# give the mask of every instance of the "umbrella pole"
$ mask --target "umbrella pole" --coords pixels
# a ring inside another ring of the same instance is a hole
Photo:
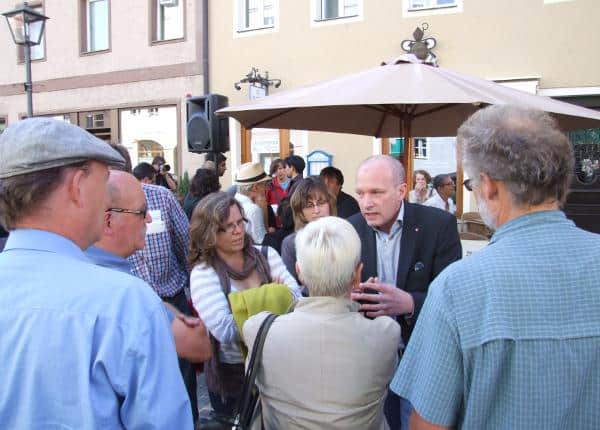
[[[402,160],[405,170],[407,189],[407,199],[408,197],[408,192],[412,189],[413,185],[412,181],[413,173],[413,156],[414,152],[413,141],[411,134],[410,120],[402,119],[402,127],[404,142],[404,151]]]

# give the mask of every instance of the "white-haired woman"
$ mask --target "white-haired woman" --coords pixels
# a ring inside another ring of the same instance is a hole
[[[391,317],[380,317],[373,320],[365,318],[358,310],[358,305],[350,300],[350,293],[360,282],[362,266],[360,259],[360,240],[354,228],[345,220],[335,217],[325,217],[307,224],[296,236],[297,268],[298,275],[310,292],[310,297],[300,299],[293,313],[284,315],[275,320],[267,335],[257,379],[261,395],[265,429],[388,429],[383,410],[388,385],[397,365],[397,349],[400,338],[400,326]],[[257,332],[267,314],[261,313],[249,319],[243,327],[243,335],[247,345],[253,345]]]

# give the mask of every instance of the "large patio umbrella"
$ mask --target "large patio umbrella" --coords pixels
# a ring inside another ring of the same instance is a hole
[[[530,94],[475,77],[424,63],[407,53],[390,64],[386,64],[367,70],[271,95],[246,104],[221,109],[216,113],[233,117],[247,128],[255,127],[323,131],[367,135],[377,137],[405,137],[404,161],[410,182],[412,167],[412,147],[409,137],[455,136],[460,125],[479,108],[493,104],[502,104],[539,109],[552,114],[565,131],[600,126],[600,112],[595,111],[545,97]]]

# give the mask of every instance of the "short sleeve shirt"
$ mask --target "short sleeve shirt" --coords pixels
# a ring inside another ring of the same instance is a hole
[[[479,252],[448,267],[433,282],[405,354],[392,382],[391,389],[411,402],[419,414],[431,423],[465,429],[600,429],[600,272],[600,236],[578,228],[559,211],[546,211],[525,215],[510,221],[497,230],[489,245]]]

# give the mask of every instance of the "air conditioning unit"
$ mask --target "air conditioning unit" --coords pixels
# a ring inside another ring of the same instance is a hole
[[[159,5],[166,7],[174,7],[178,6],[179,0],[159,0]]]

